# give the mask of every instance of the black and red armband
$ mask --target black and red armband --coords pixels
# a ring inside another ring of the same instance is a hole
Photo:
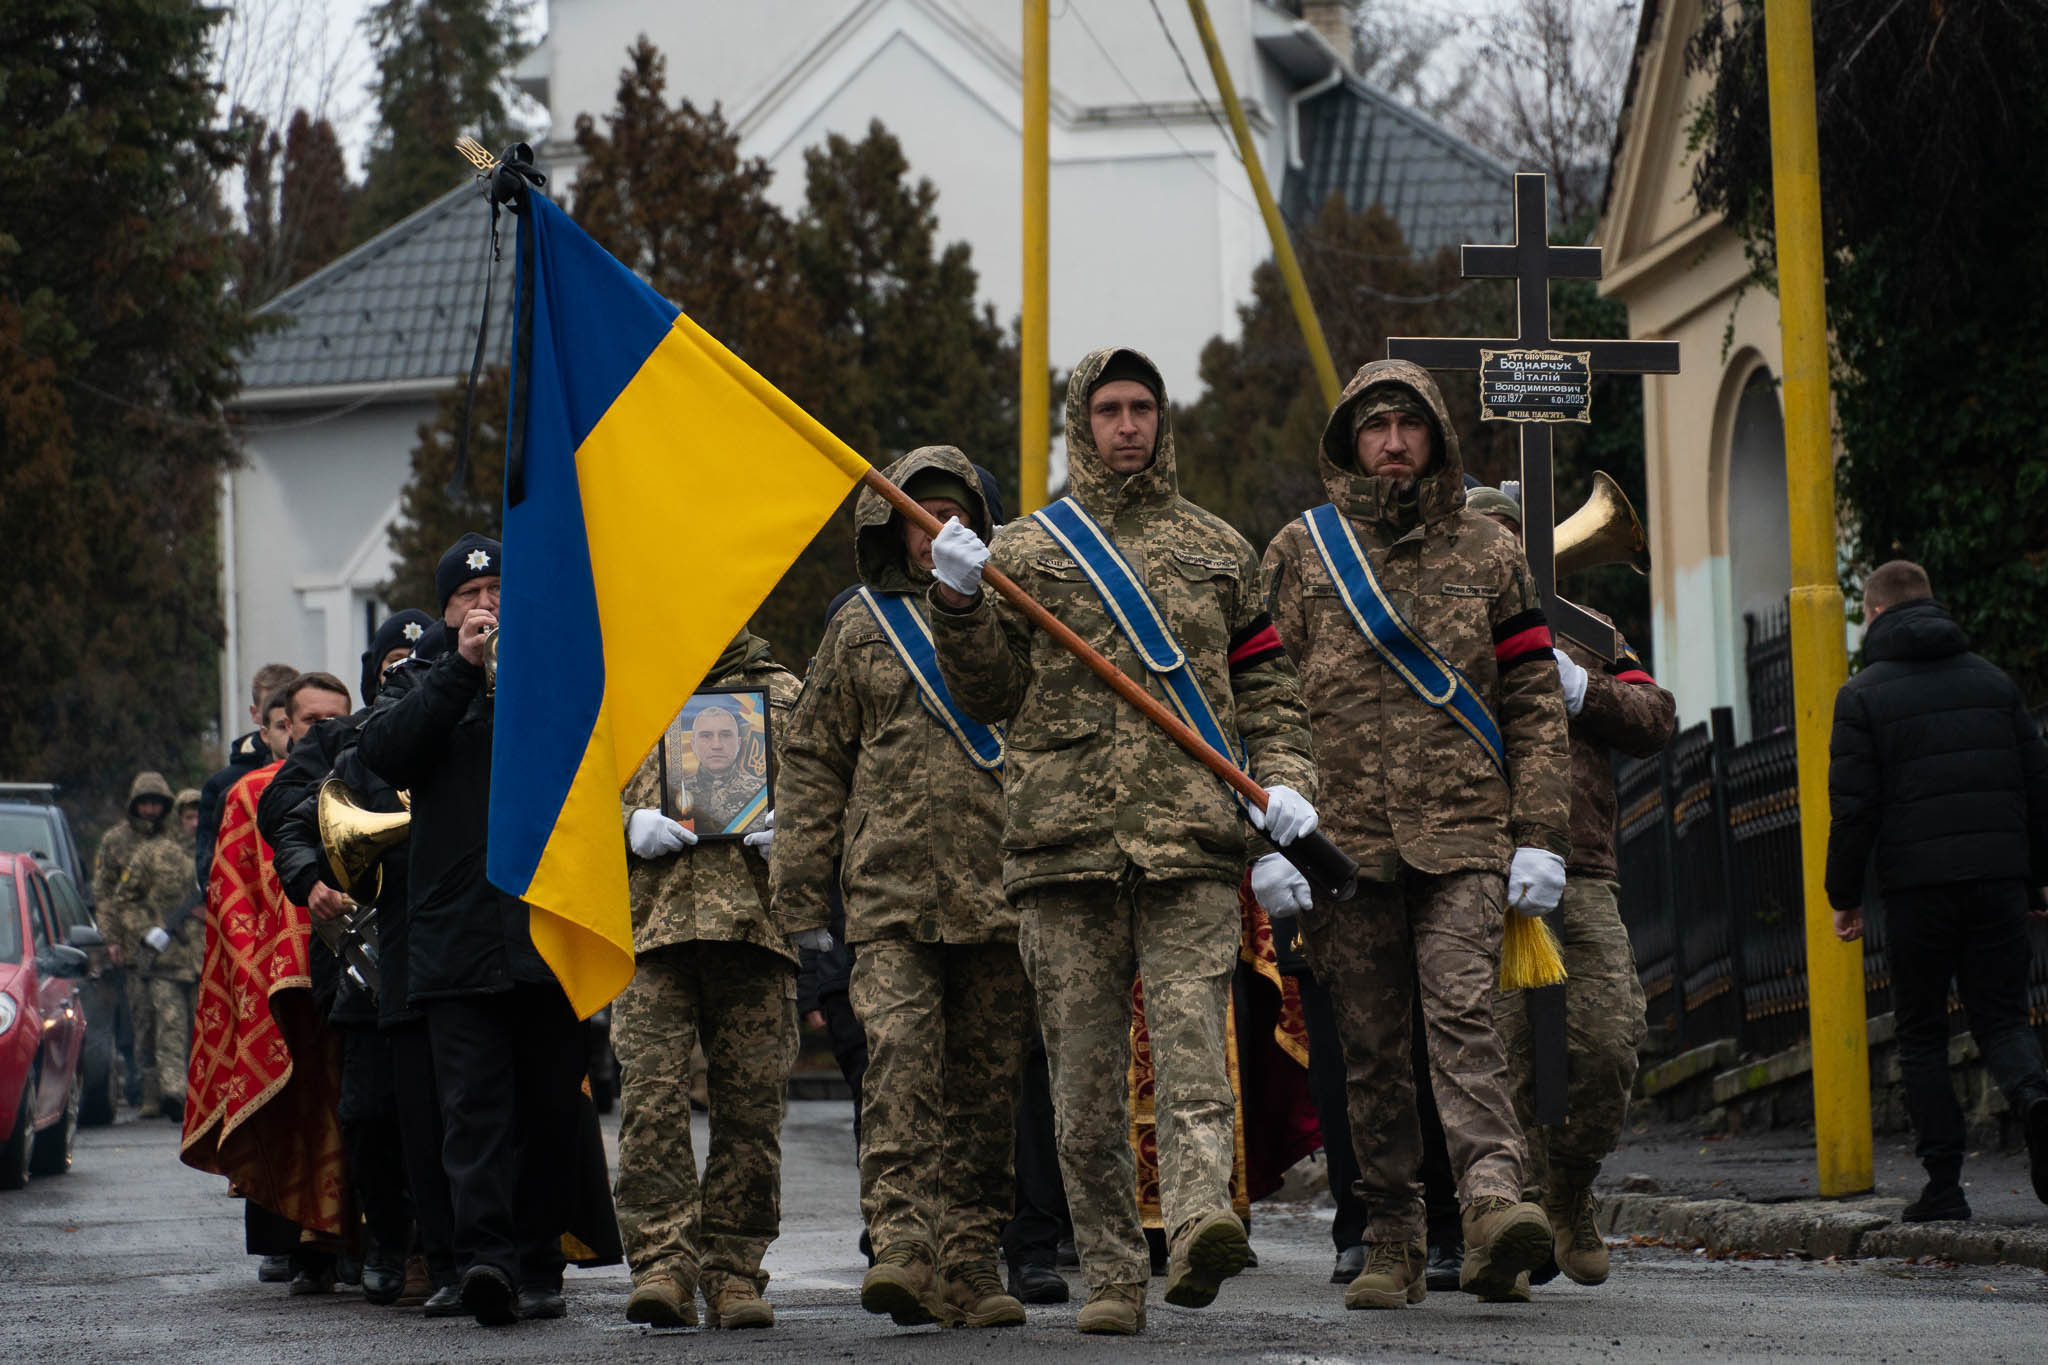
[[[1495,625],[1493,633],[1497,673],[1503,677],[1512,669],[1536,661],[1550,662],[1554,660],[1554,641],[1545,616],[1540,608],[1532,608]]]
[[[1231,637],[1228,653],[1228,665],[1232,674],[1253,668],[1285,653],[1285,649],[1268,613],[1262,613]]]

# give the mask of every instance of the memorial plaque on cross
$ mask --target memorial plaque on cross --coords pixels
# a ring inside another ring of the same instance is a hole
[[[1601,277],[1601,249],[1552,245],[1548,243],[1546,176],[1525,172],[1515,176],[1514,239],[1510,244],[1463,245],[1460,271],[1465,278],[1508,278],[1517,281],[1516,336],[1509,338],[1389,338],[1387,355],[1433,369],[1480,372],[1482,420],[1510,420],[1519,424],[1525,551],[1552,627],[1612,661],[1620,653],[1615,631],[1556,593],[1554,535],[1556,522],[1552,456],[1552,427],[1560,421],[1590,422],[1590,385],[1594,375],[1676,373],[1680,367],[1677,342],[1609,339],[1562,340],[1550,336],[1550,281]]]

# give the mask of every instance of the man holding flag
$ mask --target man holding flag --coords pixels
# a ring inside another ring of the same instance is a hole
[[[1411,1061],[1412,993],[1419,987],[1433,1088],[1460,1188],[1466,1249],[1460,1287],[1486,1300],[1527,1299],[1527,1273],[1548,1261],[1552,1230],[1541,1208],[1522,1201],[1526,1143],[1509,1098],[1506,1062],[1492,1017],[1505,912],[1543,914],[1555,908],[1565,885],[1570,775],[1564,702],[1549,631],[1522,550],[1512,534],[1467,507],[1457,436],[1429,373],[1406,361],[1376,361],[1358,370],[1328,421],[1318,457],[1331,503],[1312,509],[1276,535],[1263,561],[1273,624],[1301,666],[1331,826],[1360,863],[1358,896],[1344,906],[1318,902],[1300,909],[1305,957],[1332,994],[1348,1070],[1350,1120],[1370,1215],[1365,1266],[1344,1292],[1347,1308],[1400,1308],[1426,1296],[1421,1137]]]
[[[1228,524],[1178,495],[1169,416],[1157,367],[1133,349],[1092,352],[1077,366],[1067,387],[1066,428],[1073,496],[1004,527],[990,547],[954,518],[935,540],[931,622],[940,676],[967,715],[985,724],[1005,724],[1004,890],[1020,912],[1019,948],[1037,998],[1050,1066],[1060,1154],[1089,1297],[1076,1322],[1082,1332],[1128,1334],[1142,1330],[1150,1259],[1139,1215],[1127,1091],[1133,982],[1141,977],[1155,1051],[1162,1204],[1171,1247],[1167,1302],[1204,1307],[1249,1258],[1245,1229],[1230,1208],[1234,1101],[1227,1070],[1226,1001],[1240,940],[1238,892],[1249,854],[1244,809],[1230,790],[1008,602],[981,591],[990,559],[1084,641],[1173,707],[1215,750],[1232,755],[1270,791],[1262,826],[1282,845],[1314,830],[1315,767],[1296,674],[1263,609],[1255,552]],[[1261,901],[1308,895],[1307,883],[1277,855],[1253,873]]]

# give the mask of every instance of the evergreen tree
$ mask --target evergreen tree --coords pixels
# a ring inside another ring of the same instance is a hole
[[[249,153],[244,168],[246,234],[239,245],[240,291],[249,308],[256,307],[340,255],[348,245],[351,208],[356,189],[349,180],[339,140],[330,122],[296,109],[282,140],[258,118],[248,121]]]
[[[214,183],[234,168],[242,141],[215,121],[208,48],[220,10],[177,0],[109,0],[99,3],[0,8],[0,156],[9,191],[0,205],[0,653],[9,671],[0,693],[0,773],[60,781],[76,814],[91,822],[112,816],[134,770],[159,767],[175,780],[197,777],[208,763],[200,740],[215,716],[222,623],[216,576],[218,484],[235,451],[220,409],[238,390],[235,355],[252,330],[232,285],[237,263]]]
[[[394,610],[411,607],[437,612],[434,572],[442,553],[466,532],[476,531],[496,538],[502,534],[503,474],[510,378],[505,366],[491,366],[480,374],[471,422],[468,473],[464,484],[451,499],[446,488],[454,472],[467,394],[466,384],[454,385],[440,394],[434,418],[421,424],[412,457],[412,475],[401,492],[400,512],[388,536],[396,561],[392,578],[380,586],[380,595]]]
[[[363,241],[459,185],[466,171],[453,146],[465,134],[496,151],[515,135],[503,94],[505,76],[529,49],[518,31],[526,0],[379,0],[362,21],[377,58],[372,88],[379,122],[366,159],[364,189],[356,204],[354,240]]]

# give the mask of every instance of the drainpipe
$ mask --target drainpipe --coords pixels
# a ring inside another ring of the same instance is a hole
[[[1325,76],[1288,97],[1286,118],[1287,157],[1289,167],[1298,170],[1304,167],[1300,130],[1300,109],[1303,104],[1339,85],[1344,78],[1345,66],[1333,53],[1331,68]],[[1302,24],[1299,28],[1314,32],[1308,25]]]

